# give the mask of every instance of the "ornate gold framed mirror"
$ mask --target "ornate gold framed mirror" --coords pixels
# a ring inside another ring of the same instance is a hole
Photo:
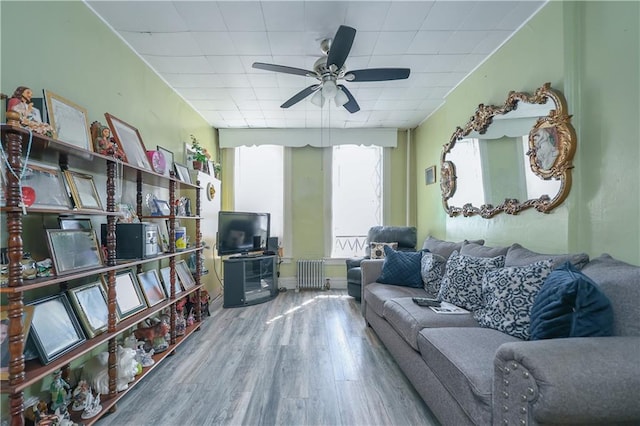
[[[457,127],[447,144],[443,146],[441,157],[441,186],[443,207],[451,217],[461,215],[466,216],[479,215],[485,218],[490,218],[501,212],[515,214],[532,207],[541,212],[547,213],[564,201],[570,191],[572,162],[576,147],[576,135],[566,111],[566,102],[562,94],[550,87],[550,83],[546,83],[532,95],[522,92],[510,92],[505,103],[501,106],[479,104],[475,113],[463,127]]]

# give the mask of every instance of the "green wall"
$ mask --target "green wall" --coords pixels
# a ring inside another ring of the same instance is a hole
[[[449,218],[441,207],[441,193],[436,185],[419,187],[416,195],[419,239],[430,235],[453,240],[483,238],[491,245],[506,245],[517,241],[531,249],[549,252],[584,251],[594,257],[605,252],[628,262],[640,265],[640,202],[639,146],[640,132],[638,127],[640,86],[639,79],[639,30],[640,4],[636,2],[550,2],[508,42],[450,93],[445,104],[415,131],[416,165],[419,170],[431,164],[439,164],[442,145],[448,141],[456,126],[463,125],[473,113],[478,104],[502,104],[510,90],[531,92],[546,82],[551,82],[552,87],[564,93],[578,138],[572,189],[566,201],[548,215],[528,210],[516,216],[501,214],[491,219],[457,217]],[[416,178],[418,185],[422,178],[419,174]]]

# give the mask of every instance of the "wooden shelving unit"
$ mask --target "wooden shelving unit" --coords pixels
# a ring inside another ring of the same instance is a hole
[[[200,328],[202,320],[199,303],[195,304],[196,323],[188,328],[183,336],[176,336],[176,301],[195,293],[197,301],[202,287],[201,280],[202,262],[197,262],[194,287],[176,296],[177,278],[175,268],[176,259],[201,250],[200,219],[200,198],[199,183],[189,184],[126,163],[122,164],[122,180],[136,184],[137,214],[142,218],[142,184],[169,189],[170,205],[174,204],[177,189],[195,191],[195,215],[188,217],[171,215],[163,217],[152,217],[169,221],[169,243],[171,251],[148,259],[128,261],[117,261],[115,257],[115,229],[118,216],[115,201],[115,172],[117,163],[114,159],[43,136],[34,134],[30,137],[29,132],[21,128],[12,112],[7,112],[7,125],[1,127],[2,146],[12,170],[21,170],[24,153],[29,150],[30,158],[57,162],[64,169],[80,169],[98,175],[106,175],[106,186],[107,202],[106,211],[63,209],[26,208],[26,214],[52,215],[67,214],[97,216],[105,217],[107,224],[107,256],[105,266],[75,273],[26,281],[22,279],[20,262],[24,250],[22,236],[27,230],[23,229],[23,216],[25,212],[21,205],[20,186],[17,178],[7,171],[5,175],[5,206],[0,209],[6,217],[5,225],[8,235],[9,279],[8,287],[0,288],[9,312],[9,378],[1,382],[1,394],[8,394],[11,426],[24,426],[24,390],[42,380],[53,372],[106,343],[108,347],[109,361],[109,394],[101,396],[102,412],[90,419],[80,419],[81,413],[72,413],[72,418],[90,426],[107,412],[147,374],[162,363],[188,336]],[[86,340],[83,344],[47,365],[43,365],[36,361],[25,362],[22,349],[26,339],[22,334],[21,319],[23,315],[25,293],[58,286],[57,292],[64,291],[62,283],[101,274],[106,277],[109,314],[108,331]],[[169,307],[170,312],[170,340],[168,349],[154,356],[155,363],[144,370],[124,391],[116,392],[117,364],[116,359],[117,339],[122,333]],[[121,321],[116,321],[116,297],[115,276],[118,271],[134,267],[140,272],[145,264],[168,259],[171,270],[171,295],[167,300]],[[175,252],[175,221],[179,220],[195,220],[196,233],[194,247]]]

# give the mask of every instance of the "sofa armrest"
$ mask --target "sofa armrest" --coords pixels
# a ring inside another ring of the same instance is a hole
[[[366,286],[377,281],[380,276],[382,271],[382,267],[384,263],[384,259],[365,259],[360,263],[361,269],[361,274],[362,278],[361,281],[362,285],[361,290],[361,311],[364,317],[366,309],[366,302],[364,297],[364,293]]]
[[[505,343],[498,349],[494,363],[493,408],[493,425],[555,423],[598,424],[640,421],[640,405],[637,398],[637,391],[640,387],[640,363],[637,358],[640,351],[640,337],[588,337]]]
[[[347,258],[346,260],[346,264],[347,270],[351,269],[355,267],[360,267],[362,259],[363,260],[367,258],[365,257],[356,257],[352,258]]]

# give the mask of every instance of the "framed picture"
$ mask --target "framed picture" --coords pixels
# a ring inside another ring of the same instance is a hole
[[[177,178],[183,182],[191,184],[192,183],[188,168],[185,165],[177,163],[174,163]]]
[[[103,210],[100,198],[93,180],[93,176],[72,171],[66,170],[64,174],[72,196],[76,208],[81,209],[90,209]]]
[[[46,232],[50,255],[53,261],[56,272],[59,275],[98,267],[103,265],[101,252],[95,230],[59,229],[47,229]]]
[[[54,137],[64,142],[93,152],[93,145],[91,139],[87,110],[68,100],[50,91],[46,90],[44,91],[48,114],[49,121],[55,132]]]
[[[102,280],[68,290],[69,298],[88,338],[92,338],[108,329],[108,317],[109,313],[107,301],[107,296],[104,288],[104,284]]]
[[[158,231],[158,243],[161,253],[169,252],[169,237],[167,225],[165,220],[153,220],[152,223],[156,224]]]
[[[171,281],[170,283],[171,268],[168,266],[160,269],[160,273],[165,291],[169,298],[171,294]],[[175,293],[176,295],[180,294],[183,290],[181,286],[180,280],[176,273],[175,284]]]
[[[156,211],[159,212],[160,215],[165,216],[169,216],[171,213],[171,209],[168,202],[169,201],[163,200],[154,199],[153,201],[156,207]]]
[[[8,380],[9,376],[8,370],[10,358],[9,349],[9,313],[8,306],[2,306],[0,313],[0,380]],[[25,345],[28,337],[35,307],[26,305],[23,309],[22,320],[22,332]]]
[[[432,184],[436,182],[436,166],[434,165],[425,169],[425,184],[428,185]]]
[[[164,156],[166,164],[166,167],[164,171],[163,175],[167,177],[170,177],[170,172],[175,169],[173,167],[174,161],[174,156],[173,152],[166,149],[160,146],[157,146],[157,151],[161,152]]]
[[[166,299],[166,295],[158,274],[157,270],[154,269],[138,274],[138,279],[146,299],[148,306],[151,307],[161,302]]]
[[[153,171],[148,160],[145,147],[138,129],[106,112],[105,117],[112,132],[114,138],[119,146],[124,152],[126,156],[126,161],[134,166],[148,170]]]
[[[122,320],[131,316],[147,308],[146,301],[134,274],[131,270],[117,273],[115,278],[116,296],[116,305],[118,317]],[[107,284],[107,278],[103,276],[105,288]]]
[[[26,168],[24,176],[22,181],[23,193],[27,194],[31,194],[31,205],[29,199],[25,199],[25,203],[29,206],[60,209],[60,208],[69,209],[71,206],[69,196],[66,189],[62,175],[58,167],[34,161],[29,158]]]
[[[185,260],[178,260],[175,264],[176,273],[180,280],[185,291],[195,287],[196,282],[191,273]]]
[[[29,338],[33,340],[41,362],[45,365],[75,348],[84,342],[86,338],[66,295],[63,293],[37,300],[30,304],[34,307],[34,311]]]
[[[59,216],[58,221],[60,229],[73,230],[89,230],[93,229],[91,221],[89,218],[77,218]]]

